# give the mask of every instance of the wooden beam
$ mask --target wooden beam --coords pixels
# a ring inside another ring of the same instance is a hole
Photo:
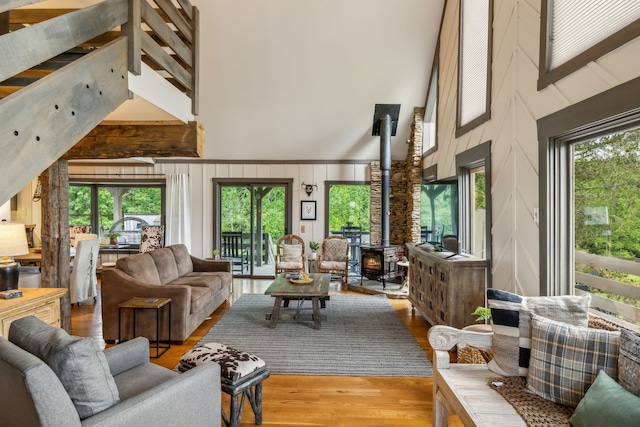
[[[4,0],[0,6],[0,12],[4,12],[16,8],[31,4],[37,3],[42,1],[44,0]]]
[[[68,204],[68,162],[64,160],[58,160],[42,173],[41,177],[42,189],[42,226],[41,237],[42,241],[41,282],[41,287],[58,288],[69,288],[70,278],[70,250]],[[68,292],[61,300],[61,327],[71,333],[70,310],[70,297]]]
[[[67,159],[110,159],[140,157],[204,157],[204,128],[199,122],[190,122],[186,124],[179,122],[119,122],[105,121],[91,131],[63,156]]]

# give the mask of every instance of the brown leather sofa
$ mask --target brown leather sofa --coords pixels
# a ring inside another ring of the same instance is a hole
[[[158,298],[171,298],[171,341],[183,342],[198,326],[230,296],[232,288],[232,266],[229,260],[204,260],[190,255],[185,245],[179,244],[119,259],[115,268],[104,270],[101,275],[101,286],[103,329],[103,338],[108,342],[115,342],[119,337],[118,333],[120,328],[122,341],[133,338],[133,314],[131,309],[123,309],[119,320],[119,304],[133,297]],[[144,336],[152,340],[156,340],[156,310],[138,310],[136,318],[136,336]],[[160,340],[166,340],[168,336],[167,323],[168,310],[160,310],[159,331]]]

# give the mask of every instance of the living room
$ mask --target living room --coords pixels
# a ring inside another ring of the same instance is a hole
[[[541,48],[551,37],[540,24],[550,15],[547,2],[494,0],[482,4],[491,12],[483,52],[488,53],[471,69],[482,70],[482,102],[463,119],[459,106],[460,16],[462,2],[400,2],[390,11],[385,3],[346,5],[342,2],[232,5],[225,2],[192,1],[200,9],[201,31],[200,109],[197,119],[206,130],[204,158],[171,158],[101,161],[90,159],[69,161],[69,179],[111,181],[131,178],[142,182],[175,174],[188,174],[191,187],[191,254],[208,258],[218,246],[214,180],[232,179],[250,182],[281,179],[291,181],[290,230],[307,240],[320,241],[328,234],[328,186],[332,183],[370,183],[372,164],[379,161],[379,137],[371,135],[375,104],[401,104],[397,133],[392,139],[392,160],[408,163],[408,142],[422,146],[418,162],[424,185],[460,180],[465,174],[485,164],[487,211],[484,233],[490,286],[522,295],[573,294],[573,269],[565,263],[570,233],[559,198],[563,165],[552,163],[564,153],[555,138],[614,118],[626,117],[628,122],[611,127],[633,129],[640,74],[637,12],[631,8],[620,13],[629,21],[570,53],[561,65],[547,64]],[[38,182],[37,173],[29,175],[19,188],[11,188],[7,198],[19,193],[13,222],[39,225],[35,233],[42,237],[42,204],[32,200]],[[300,220],[302,201],[316,201],[316,220]],[[16,171],[11,156],[3,156],[3,170]],[[156,111],[151,120],[175,120],[175,116]],[[318,185],[310,198],[301,186],[304,182]],[[471,229],[460,219],[459,234],[462,238]],[[129,109],[109,120],[133,118]],[[471,236],[460,241],[463,250],[470,250]],[[234,287],[251,287],[248,277]],[[423,128],[418,142],[413,124]],[[7,111],[5,122],[11,123],[12,111]],[[61,0],[51,7],[66,7]],[[424,120],[414,118],[424,111]],[[461,207],[468,202],[461,196]]]

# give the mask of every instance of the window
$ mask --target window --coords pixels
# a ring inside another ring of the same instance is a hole
[[[423,153],[425,153],[436,148],[437,140],[436,141],[437,111],[438,87],[438,49],[436,49],[436,59],[433,66],[428,92],[425,108],[425,114],[423,126]]]
[[[579,283],[576,294],[595,283],[591,273],[584,275],[575,273],[586,256],[601,267],[616,255],[615,263],[625,275],[640,276],[635,250],[633,223],[629,216],[638,215],[634,202],[638,184],[634,175],[638,159],[638,129],[640,125],[640,102],[636,95],[640,89],[640,79],[636,79],[538,120],[540,151],[540,295],[574,294],[574,284]],[[633,173],[622,165],[630,161],[635,162]],[[630,262],[618,258],[632,255],[636,261]]]
[[[328,194],[327,201],[327,219],[327,235],[332,234],[341,234],[343,226],[361,227],[363,233],[369,233],[370,229],[370,185],[367,183],[347,183],[325,182]]]
[[[461,251],[469,253],[480,258],[486,259],[488,263],[488,271],[491,271],[491,148],[490,141],[456,155],[456,167],[458,171],[458,180],[460,204],[460,225],[459,242]],[[491,274],[487,274],[487,286],[491,287]]]
[[[635,0],[597,1],[569,0],[548,0],[542,2],[541,21],[541,42],[538,89],[539,90],[585,66],[589,62],[594,61],[640,35],[640,2]]]
[[[492,20],[493,0],[460,0],[460,24],[458,82],[458,104],[456,138],[462,135],[490,119],[490,100]]]
[[[421,187],[421,212],[420,216],[421,234],[421,242],[433,242],[437,244],[441,243],[443,235],[458,235],[458,197],[457,184],[454,180],[453,182],[441,182],[423,183]]]
[[[165,185],[163,180],[162,183],[91,183],[71,182],[69,189],[69,225],[91,225],[91,230],[101,238],[111,231],[119,232],[120,240],[129,244],[134,248],[139,247],[140,239],[140,232],[142,225],[160,225],[164,223],[164,199]]]

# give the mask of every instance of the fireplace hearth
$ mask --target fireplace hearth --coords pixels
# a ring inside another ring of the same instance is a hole
[[[361,246],[361,275],[371,280],[376,280],[381,281],[384,289],[386,285],[386,280],[394,279],[402,275],[398,270],[397,262],[403,260],[404,251],[403,247],[398,245],[387,245],[383,246]]]

